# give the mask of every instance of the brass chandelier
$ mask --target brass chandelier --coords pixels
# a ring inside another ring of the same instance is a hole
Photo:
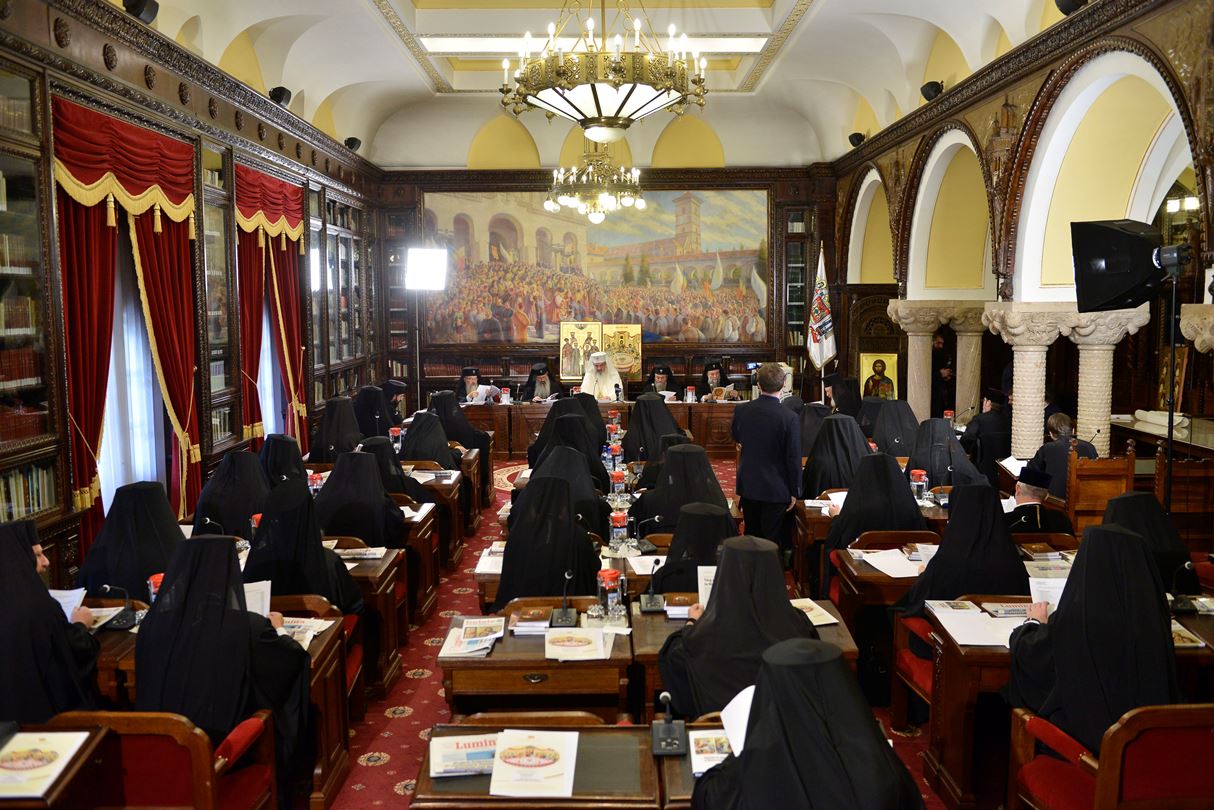
[[[643,210],[647,207],[640,188],[640,170],[636,168],[629,169],[616,166],[605,147],[591,142],[590,148],[584,155],[580,167],[560,168],[553,171],[553,185],[543,206],[551,213],[558,213],[562,207],[575,209],[593,224],[601,224],[608,213],[627,207]]]
[[[676,37],[676,27],[670,24],[664,48],[647,17],[634,17],[626,0],[615,0],[616,13],[609,26],[606,17],[606,0],[600,0],[599,38],[596,42],[593,9],[576,0],[565,0],[557,22],[549,23],[544,46],[533,54],[531,34],[527,32],[516,70],[511,75],[509,59],[503,59],[502,106],[516,116],[530,109],[544,109],[549,119],[559,115],[578,124],[588,139],[600,143],[618,142],[633,123],[664,109],[681,116],[689,104],[704,106],[707,61],[688,49],[687,34]]]

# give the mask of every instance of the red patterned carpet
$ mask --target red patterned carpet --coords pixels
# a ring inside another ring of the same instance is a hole
[[[333,806],[338,810],[358,810],[370,806],[408,807],[431,727],[450,718],[442,687],[442,674],[435,659],[451,616],[466,614],[479,615],[473,574],[476,558],[500,534],[495,513],[509,496],[506,486],[525,465],[499,461],[495,466],[495,502],[483,512],[480,533],[469,539],[460,568],[442,578],[437,609],[423,626],[410,628],[409,646],[401,651],[403,676],[386,699],[370,702],[365,719],[354,726],[351,741],[352,769]],[[895,749],[917,780],[929,810],[944,807],[922,780],[922,756],[927,733],[914,739],[894,738]],[[735,465],[731,459],[713,462],[727,496],[733,496]],[[888,711],[876,710],[876,716],[888,729]]]

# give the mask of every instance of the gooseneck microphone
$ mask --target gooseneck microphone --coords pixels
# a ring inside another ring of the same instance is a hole
[[[1179,593],[1178,579],[1182,571],[1194,571],[1194,565],[1191,560],[1187,560],[1173,571],[1171,586],[1173,597],[1172,613],[1177,614],[1192,614],[1197,612],[1197,606],[1190,595]]]
[[[577,610],[569,606],[569,584],[573,577],[573,570],[566,570],[564,574],[564,582],[562,602],[561,608],[553,609],[549,623],[550,627],[563,628],[577,627],[578,617]]]
[[[640,532],[641,527],[648,523],[653,523],[656,525],[660,525],[662,521],[662,515],[657,515],[655,516],[638,521],[635,525],[636,535],[639,539],[642,536]]]
[[[650,573],[650,582],[646,592],[641,594],[639,598],[639,608],[642,613],[657,613],[664,612],[665,606],[665,602],[664,595],[655,593],[656,579],[657,570],[662,567],[662,562],[659,558]]]
[[[103,626],[109,629],[120,630],[125,630],[134,626],[136,622],[136,615],[131,606],[131,602],[128,591],[124,588],[104,583],[101,587],[101,592],[107,594],[119,592],[124,600],[123,608]]]
[[[659,700],[663,705],[663,717],[661,722],[654,722],[652,726],[652,754],[656,756],[686,756],[688,748],[688,741],[685,720],[673,720],[671,705],[672,695],[667,691],[662,691],[659,696]]]
[[[225,534],[222,524],[208,517],[204,517],[203,522],[203,526],[215,526],[219,534]]]

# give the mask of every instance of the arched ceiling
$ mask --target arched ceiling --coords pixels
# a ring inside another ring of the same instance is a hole
[[[517,57],[525,30],[539,37],[561,6],[550,0],[273,0],[161,0],[156,29],[250,84],[284,85],[295,93],[291,111],[338,138],[359,137],[366,157],[386,168],[456,166],[479,128],[497,114],[502,57]],[[938,43],[951,40],[970,73],[993,59],[1002,41],[1017,46],[1054,19],[1051,0],[688,0],[656,0],[646,4],[654,29],[663,32],[670,21],[704,47],[709,64],[707,105],[702,114],[721,139],[729,165],[803,164],[836,158],[848,149],[846,138],[864,99],[882,128],[920,105],[919,89]],[[550,123],[534,110],[521,118],[548,161],[545,143],[559,144],[566,132],[563,122]],[[629,136],[635,155],[646,155],[670,117],[660,113]]]

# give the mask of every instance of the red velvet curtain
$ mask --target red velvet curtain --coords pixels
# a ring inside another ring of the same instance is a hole
[[[73,200],[62,188],[57,188],[58,228],[64,323],[69,431],[72,461],[73,505],[76,510],[86,510],[82,520],[81,553],[86,551],[103,520],[97,475],[97,453],[101,440],[112,336],[117,231],[105,225],[105,209],[100,206],[86,207]]]
[[[130,214],[132,244],[136,252],[136,267],[152,351],[175,438],[172,444],[173,461],[168,489],[171,503],[180,517],[192,510],[201,488],[200,454],[196,388],[197,374],[193,301],[193,280],[190,242],[187,223],[167,221],[162,223],[162,233],[155,232],[154,217],[147,213],[137,216]]]
[[[260,213],[269,227],[281,222],[294,232],[300,228],[303,217],[303,188],[278,179],[252,168],[237,163],[235,170],[236,207],[241,217],[252,220]],[[271,233],[277,237],[277,232]],[[293,233],[292,238],[298,235]]]
[[[266,275],[264,269],[264,248],[259,245],[259,234],[237,230],[237,261],[241,349],[240,368],[243,438],[250,440],[250,450],[257,450],[262,443],[264,434],[257,382],[262,340],[262,321]]]
[[[273,304],[271,316],[276,326],[277,339],[275,346],[289,403],[288,433],[296,438],[303,453],[308,452],[308,440],[304,364],[305,350],[303,339],[299,274],[299,252],[295,244],[288,242],[284,249],[280,240],[267,241],[267,253],[270,257]]]

